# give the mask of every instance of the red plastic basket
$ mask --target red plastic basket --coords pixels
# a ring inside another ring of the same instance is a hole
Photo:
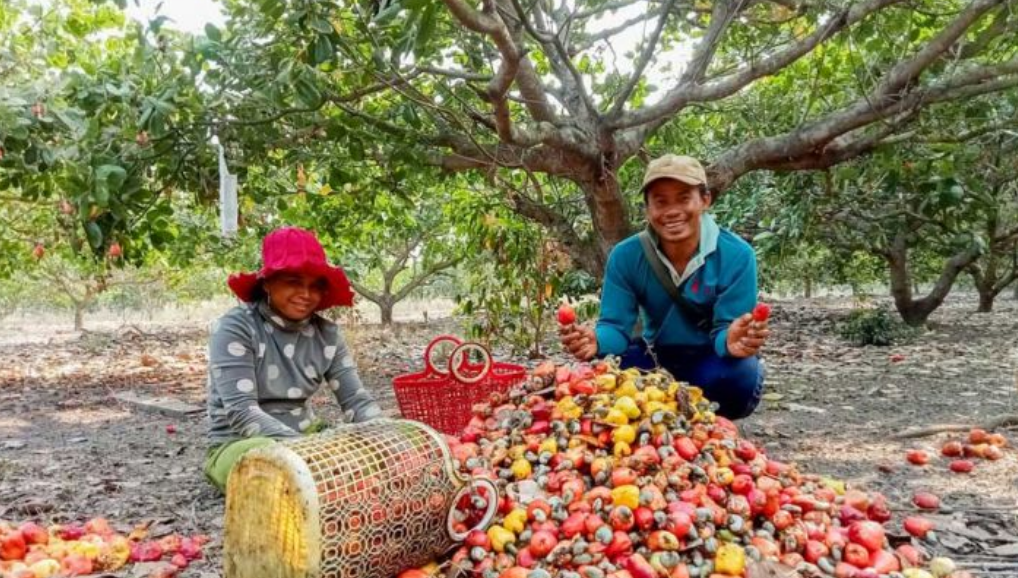
[[[459,435],[470,419],[472,405],[488,399],[491,393],[500,392],[505,393],[514,385],[526,379],[526,369],[522,366],[494,361],[489,351],[477,343],[464,342],[453,336],[446,335],[435,338],[424,351],[425,371],[397,376],[393,381],[394,392],[402,415],[406,418],[421,422],[443,433],[450,435]],[[453,347],[446,363],[436,362],[435,357],[440,346]]]

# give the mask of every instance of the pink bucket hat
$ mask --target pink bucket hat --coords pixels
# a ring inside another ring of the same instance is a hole
[[[337,306],[352,307],[354,295],[349,282],[342,268],[328,263],[324,250],[318,240],[312,232],[294,227],[284,227],[271,232],[262,241],[262,268],[256,273],[238,273],[228,276],[228,286],[241,301],[250,302],[254,300],[256,291],[261,281],[279,272],[301,273],[324,278],[327,283],[326,293],[316,310],[323,310]]]

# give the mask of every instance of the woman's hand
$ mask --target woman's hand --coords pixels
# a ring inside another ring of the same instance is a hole
[[[769,332],[767,321],[754,321],[752,314],[745,314],[732,322],[728,330],[726,344],[727,350],[732,357],[744,358],[756,355],[766,342]]]
[[[559,331],[562,344],[565,349],[580,361],[588,361],[596,356],[598,347],[596,335],[593,329],[587,326],[574,324],[560,326]]]

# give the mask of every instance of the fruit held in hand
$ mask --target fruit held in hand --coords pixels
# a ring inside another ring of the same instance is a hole
[[[766,321],[769,318],[771,311],[770,305],[763,303],[758,303],[754,308],[752,312],[753,321],[760,322]]]
[[[574,309],[569,304],[564,304],[558,309],[557,316],[557,320],[560,325],[570,325],[576,322],[576,314]]]

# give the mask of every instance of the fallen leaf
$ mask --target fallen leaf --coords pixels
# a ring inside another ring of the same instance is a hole
[[[1005,557],[1018,556],[1018,542],[1013,542],[1011,543],[997,546],[988,550],[988,552],[994,555]]]
[[[820,414],[826,413],[826,409],[791,402],[786,404],[789,410],[796,412],[807,412],[811,413]]]

